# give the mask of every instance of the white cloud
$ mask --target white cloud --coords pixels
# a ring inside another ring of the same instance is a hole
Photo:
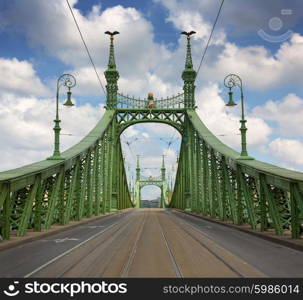
[[[276,53],[272,53],[262,45],[239,46],[229,41],[227,34],[220,25],[217,26],[200,73],[198,79],[199,80],[205,81],[204,74],[207,74],[207,80],[217,81],[222,82],[224,76],[230,73],[235,73],[241,76],[246,87],[261,90],[273,88],[279,85],[281,87],[290,87],[296,85],[301,84],[301,72],[303,65],[303,36],[298,33],[293,34],[289,41],[282,43]],[[157,0],[154,2],[161,2],[163,6],[168,9],[169,16],[166,20],[173,23],[178,30],[194,30],[198,32],[192,43],[194,61],[198,63],[201,57],[201,52],[204,48],[210,33],[212,23],[209,23],[210,11],[214,18],[218,10],[219,4],[212,1],[169,1]],[[245,5],[250,6],[250,4],[238,3],[235,2],[224,5],[222,14],[231,14],[232,10],[237,11],[240,6],[243,11]],[[245,19],[237,18],[247,26],[250,21],[253,21],[254,25],[262,26],[256,22],[256,18],[250,19],[247,15]],[[254,10],[258,12],[258,16],[263,15],[262,6],[254,4]],[[228,24],[235,21],[229,19]],[[260,44],[264,41],[260,38]],[[220,17],[221,23],[223,16]]]
[[[240,120],[239,105],[235,108],[231,109],[225,106],[225,102],[220,95],[220,91],[217,84],[210,83],[207,87],[203,88],[200,93],[198,93],[196,98],[198,101],[198,113],[205,124],[212,132],[216,136],[225,143],[230,146],[239,149],[240,143],[240,138],[239,129],[240,125],[239,120]],[[248,146],[257,147],[267,142],[271,131],[270,127],[260,118],[255,117],[248,114],[246,126],[248,127],[247,136]]]
[[[303,170],[303,143],[297,140],[278,138],[277,138],[270,143],[268,147],[269,151],[276,157],[280,159],[282,163],[283,164],[287,167],[294,169],[299,169]]]
[[[12,94],[4,94],[0,96],[0,133],[1,147],[0,164],[2,170],[18,167],[27,164],[44,159],[52,154],[53,148],[54,133],[52,129],[55,112],[55,101],[52,99],[39,99],[35,97],[18,97]],[[63,151],[82,139],[96,124],[102,114],[102,107],[92,107],[89,103],[82,106],[75,106],[70,109],[60,104],[61,133],[72,134],[72,136],[65,135],[61,135],[61,151]]]
[[[82,15],[78,9],[74,8],[75,15],[97,66],[102,67],[100,71],[103,82],[105,82],[102,72],[106,66],[108,54],[108,38],[104,34],[104,30],[113,29],[122,32],[115,40],[117,62],[121,77],[119,82],[120,90],[142,96],[152,89],[156,95],[165,96],[179,90],[182,83],[180,78],[185,54],[185,45],[183,37],[179,38],[176,50],[169,51],[167,46],[154,43],[154,34],[152,25],[139,11],[133,8],[126,8],[119,5],[104,10],[99,6],[95,6],[86,16]],[[200,75],[207,74],[208,79],[221,82],[223,74],[234,72],[241,76],[247,87],[261,90],[281,86],[289,86],[300,83],[301,72],[303,65],[303,37],[299,34],[294,34],[290,40],[282,44],[276,53],[272,54],[263,46],[254,46],[240,47],[228,41],[223,29],[217,28]],[[65,1],[61,0],[49,1],[29,0],[25,3],[18,1],[12,1],[10,17],[11,23],[23,27],[28,38],[32,45],[42,45],[47,51],[75,69],[79,77],[79,82],[83,82],[87,87],[80,90],[94,94],[100,92],[97,81]],[[193,52],[194,60],[197,64],[201,57],[201,53],[210,32],[211,27],[204,9],[207,6],[213,9],[211,2],[201,4],[197,1],[188,2],[180,1],[166,1],[162,4],[167,7],[169,12],[168,19],[180,30],[194,29],[198,32],[193,42]],[[71,5],[77,2],[71,0]]]
[[[302,120],[303,112],[303,99],[294,94],[289,94],[280,101],[275,101],[271,100],[260,106],[256,106],[253,110],[253,115],[262,119],[275,122],[277,124],[277,128],[275,128],[276,133],[281,135],[288,136],[303,136],[302,130],[303,124],[303,118]]]
[[[1,77],[0,86],[1,92],[12,92],[17,94],[34,95],[45,95],[49,93],[48,89],[44,85],[38,77],[31,63],[27,61],[21,61],[16,58],[7,59],[5,58],[0,58],[0,71]]]

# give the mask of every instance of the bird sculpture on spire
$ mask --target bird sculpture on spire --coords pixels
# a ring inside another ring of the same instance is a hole
[[[180,33],[183,34],[187,36],[187,39],[190,39],[190,36],[196,33],[197,32],[193,31],[188,32],[184,31]]]
[[[107,31],[104,33],[110,35],[110,38],[112,39],[115,37],[113,36],[119,34],[119,32],[117,31],[109,32],[111,31]]]

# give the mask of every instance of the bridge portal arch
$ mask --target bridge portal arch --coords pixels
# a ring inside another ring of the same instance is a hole
[[[162,161],[161,172],[160,176],[154,177],[156,176],[151,176],[145,177],[141,175],[141,170],[140,165],[139,156],[137,156],[136,179],[135,184],[134,199],[134,203],[136,208],[140,208],[142,207],[142,203],[141,190],[143,187],[150,186],[155,186],[159,187],[161,191],[160,202],[160,208],[164,208],[168,206],[169,205],[168,200],[168,187],[166,174],[165,161],[164,156],[162,156]]]
[[[141,207],[144,208],[160,208],[161,200],[161,195],[162,191],[160,187],[155,185],[148,185],[141,187]]]

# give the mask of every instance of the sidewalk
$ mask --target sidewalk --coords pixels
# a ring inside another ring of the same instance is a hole
[[[68,229],[83,225],[96,220],[117,214],[121,214],[126,212],[130,209],[126,209],[118,211],[109,213],[104,215],[94,216],[90,218],[85,218],[79,221],[72,221],[65,225],[52,225],[50,229],[36,232],[31,229],[28,230],[25,236],[20,237],[12,234],[9,240],[4,240],[0,242],[0,251],[1,251],[15,247],[43,238],[62,232]]]
[[[252,229],[249,224],[237,225],[234,224],[230,221],[223,221],[202,215],[197,213],[185,211],[178,209],[174,209],[174,210],[211,222],[223,225],[223,226],[232,227],[240,231],[257,236],[258,237],[278,244],[295,249],[301,251],[303,251],[303,238],[297,239],[293,239],[292,240],[291,235],[288,231],[281,236],[276,235],[273,229],[269,229],[266,231],[262,232],[255,229]]]

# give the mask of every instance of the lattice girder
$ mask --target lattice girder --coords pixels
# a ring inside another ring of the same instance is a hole
[[[140,123],[152,122],[163,123],[172,126],[179,131],[180,134],[182,135],[184,128],[184,123],[186,111],[182,109],[178,109],[174,110],[168,109],[163,110],[155,109],[150,110],[146,109],[138,109],[140,110],[132,109],[116,109],[116,118],[118,126],[118,133],[120,134],[128,127]]]

